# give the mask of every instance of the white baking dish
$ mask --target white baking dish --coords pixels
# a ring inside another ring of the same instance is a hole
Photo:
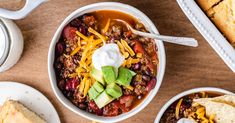
[[[211,46],[219,55],[234,73],[235,71],[235,49],[229,43],[222,34],[204,13],[194,0],[177,0],[178,3],[181,8],[185,14],[189,19],[192,23],[203,36]]]

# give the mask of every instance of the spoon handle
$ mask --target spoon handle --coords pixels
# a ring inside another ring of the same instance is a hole
[[[197,40],[193,38],[183,37],[182,37],[166,36],[162,35],[147,33],[135,30],[132,30],[133,33],[144,37],[152,38],[160,40],[171,43],[182,45],[196,47],[198,46],[198,44]]]

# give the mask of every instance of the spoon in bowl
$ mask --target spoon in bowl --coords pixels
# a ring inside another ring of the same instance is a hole
[[[180,37],[168,36],[156,34],[143,32],[137,30],[131,27],[131,25],[125,21],[120,19],[112,19],[114,20],[122,23],[126,25],[129,30],[134,34],[145,37],[156,39],[171,43],[182,45],[196,47],[198,46],[198,43],[196,39],[187,37]]]

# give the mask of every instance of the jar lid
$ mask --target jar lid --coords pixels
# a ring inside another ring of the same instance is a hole
[[[9,34],[7,29],[5,25],[0,18],[0,66],[4,63],[8,55],[9,51],[10,43]]]

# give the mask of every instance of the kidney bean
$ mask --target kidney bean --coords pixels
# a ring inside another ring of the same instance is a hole
[[[60,80],[58,83],[58,85],[59,89],[64,90],[65,82],[64,80]]]
[[[81,21],[77,18],[75,19],[70,22],[71,26],[78,28],[81,24]]]
[[[152,78],[147,84],[146,89],[146,91],[150,91],[155,87],[156,83],[156,78]]]
[[[98,116],[102,116],[103,115],[103,111],[104,110],[100,109],[96,111],[96,113]]]
[[[68,91],[67,90],[65,94],[67,98],[68,97],[70,100],[73,95],[73,93]]]
[[[64,50],[64,46],[62,42],[58,42],[56,45],[56,54],[58,55],[62,54]]]
[[[87,32],[85,27],[83,25],[78,28],[79,32],[80,32],[84,35],[86,35]]]
[[[142,78],[143,80],[148,82],[148,80],[149,82],[151,78],[149,77],[151,76],[146,75],[142,75]]]
[[[75,90],[77,87],[79,83],[77,79],[73,78],[73,79],[68,80],[66,83],[65,89],[68,91],[75,91]]]
[[[80,109],[85,110],[87,106],[85,106],[87,105],[83,103],[79,103],[78,106]]]
[[[135,70],[139,70],[141,68],[141,64],[139,63],[135,64],[134,63],[133,69]]]
[[[143,72],[147,75],[150,76],[151,74],[151,72],[149,68],[148,68]]]

